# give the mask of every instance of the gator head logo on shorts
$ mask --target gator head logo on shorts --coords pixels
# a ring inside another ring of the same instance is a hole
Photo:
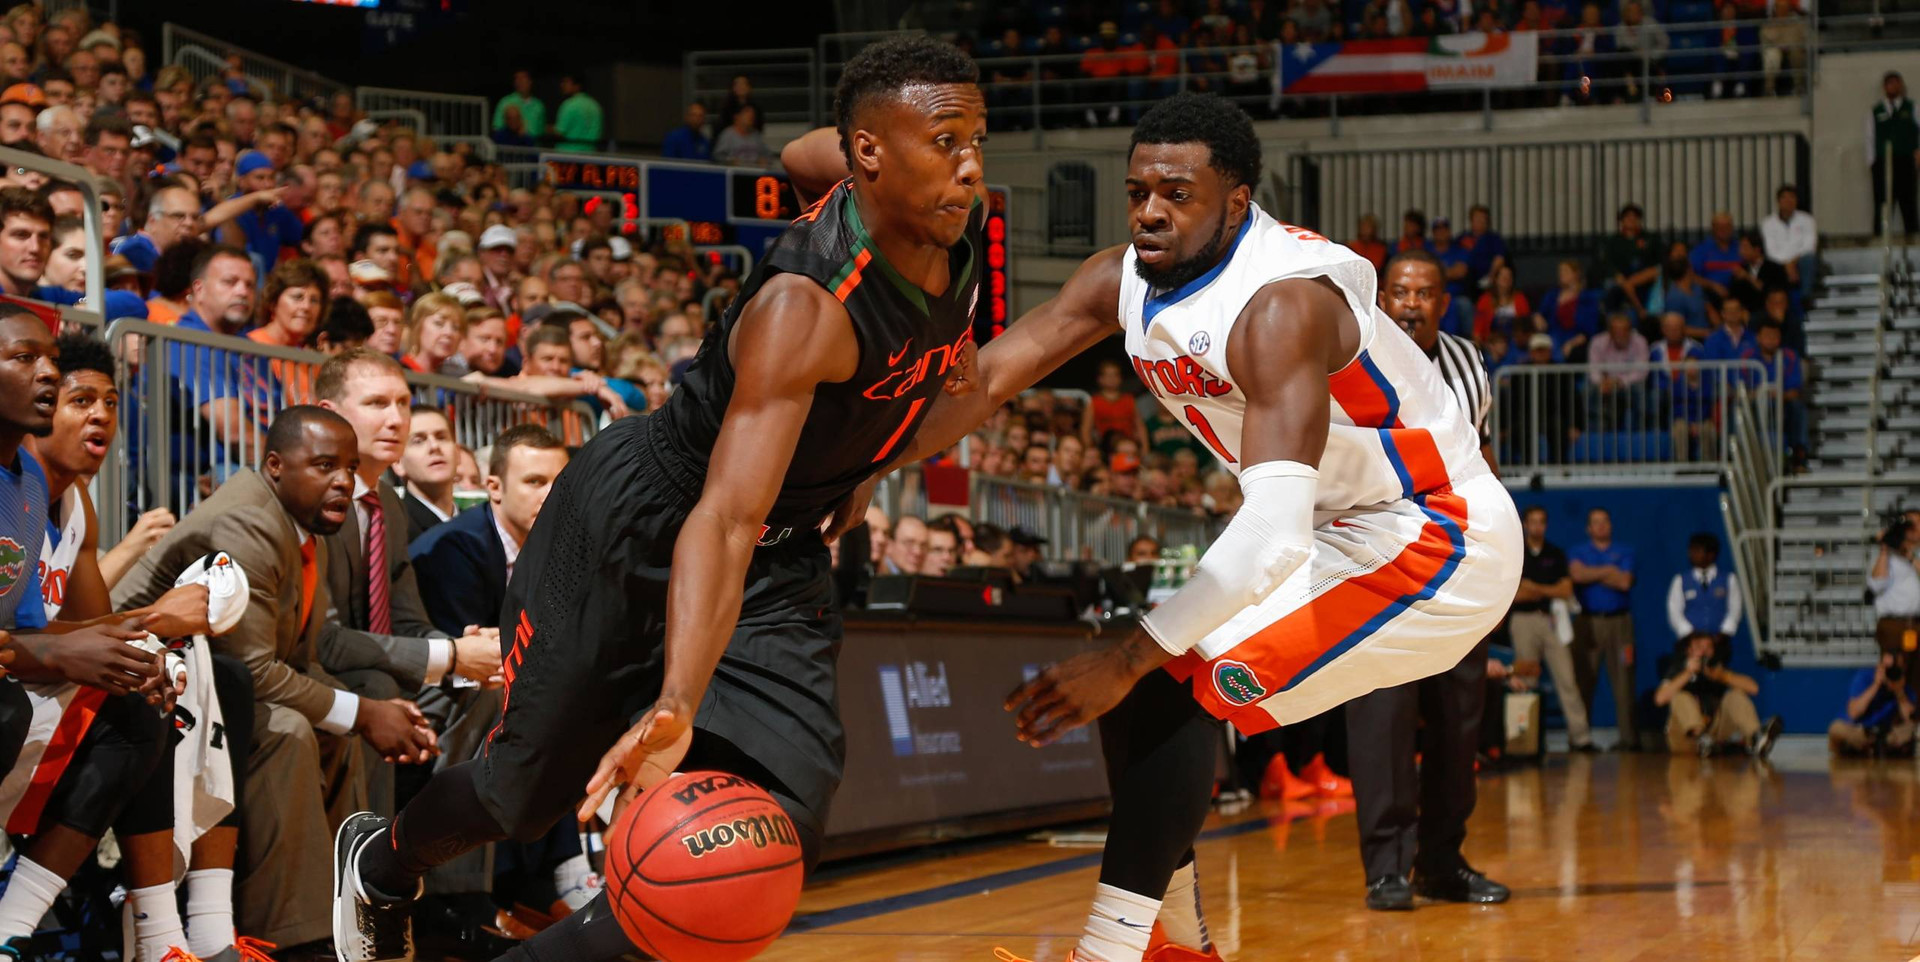
[[[1264,698],[1269,694],[1250,667],[1240,662],[1224,660],[1216,665],[1214,671],[1214,684],[1217,691],[1226,701],[1237,706],[1248,706]]]
[[[26,553],[22,546],[12,538],[0,537],[0,597],[4,597],[17,585],[22,581],[26,572]]]

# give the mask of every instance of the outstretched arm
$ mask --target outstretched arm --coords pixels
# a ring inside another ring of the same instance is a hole
[[[951,447],[1005,403],[1074,356],[1116,332],[1120,276],[1125,246],[1104,250],[1085,261],[1056,296],[1026,314],[978,352],[971,371],[972,391],[944,393],[936,398],[927,416],[895,464],[910,464]]]
[[[1325,449],[1330,417],[1329,375],[1345,363],[1355,327],[1344,296],[1322,279],[1296,279],[1270,283],[1243,309],[1225,350],[1247,399],[1240,480],[1246,503],[1203,557],[1191,580],[1143,620],[1141,628],[1121,644],[1055,665],[1013,693],[1005,707],[1017,711],[1021,739],[1043,745],[1112,709],[1140,677],[1190,649],[1240,611],[1264,599],[1310,556],[1318,465]]]
[[[846,380],[856,373],[859,349],[846,310],[826,291],[802,276],[784,274],[770,281],[748,305],[731,334],[729,348],[737,374],[733,394],[711,457],[702,496],[690,511],[676,539],[668,588],[664,683],[655,705],[603,758],[579,813],[584,821],[618,784],[634,782],[634,787],[672,771],[684,754],[694,714],[737,624],[749,562],[787,470],[819,384]]]

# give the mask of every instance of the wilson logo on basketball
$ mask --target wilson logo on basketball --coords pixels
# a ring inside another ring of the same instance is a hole
[[[798,848],[797,835],[790,819],[783,815],[757,815],[715,825],[680,839],[691,857],[698,859],[710,853],[744,842],[759,850],[775,845]]]
[[[1242,663],[1231,661],[1222,661],[1215,667],[1214,680],[1216,689],[1225,700],[1239,706],[1249,705],[1267,696],[1267,691],[1250,668]]]

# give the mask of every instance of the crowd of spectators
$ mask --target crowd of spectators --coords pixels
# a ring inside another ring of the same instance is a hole
[[[1496,449],[1502,461],[1564,463],[1567,459],[1709,461],[1718,457],[1716,436],[1726,397],[1737,380],[1782,404],[1783,436],[1796,461],[1804,460],[1808,444],[1804,298],[1813,290],[1817,233],[1812,215],[1799,209],[1797,189],[1787,184],[1776,191],[1775,211],[1754,228],[1737,231],[1731,215],[1718,213],[1705,237],[1660,239],[1645,231],[1643,208],[1630,202],[1619,209],[1616,232],[1605,238],[1591,258],[1559,261],[1553,285],[1530,292],[1516,283],[1516,268],[1486,206],[1473,206],[1467,231],[1455,235],[1448,218],[1407,210],[1392,242],[1381,238],[1377,215],[1363,214],[1348,245],[1380,266],[1401,250],[1426,250],[1446,269],[1450,302],[1441,329],[1478,343],[1491,373],[1511,367],[1553,367],[1554,371],[1504,379],[1495,405],[1505,410]],[[1711,371],[1702,362],[1756,361],[1765,373]]]
[[[1355,40],[1430,38],[1453,34],[1545,31],[1535,88],[1500,94],[1502,104],[1605,103],[1682,96],[1718,98],[1793,94],[1804,86],[1807,3],[1766,0],[1527,0],[1478,4],[1458,0],[1130,0],[1116,4],[1039,5],[1004,9],[955,35],[955,43],[980,58],[996,124],[1017,129],[1031,124],[1037,105],[1044,126],[1129,124],[1142,106],[1184,88],[1227,94],[1258,115],[1311,113],[1312,104],[1287,103],[1277,95],[1276,65],[1300,45]],[[723,118],[712,130],[714,148],[730,122]],[[1034,100],[1039,83],[1047,84],[1040,105]],[[738,78],[729,102],[741,93]]]

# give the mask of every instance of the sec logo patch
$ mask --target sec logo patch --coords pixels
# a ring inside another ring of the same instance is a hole
[[[1203,330],[1192,335],[1189,342],[1189,353],[1193,355],[1203,355],[1210,349],[1210,335]]]

